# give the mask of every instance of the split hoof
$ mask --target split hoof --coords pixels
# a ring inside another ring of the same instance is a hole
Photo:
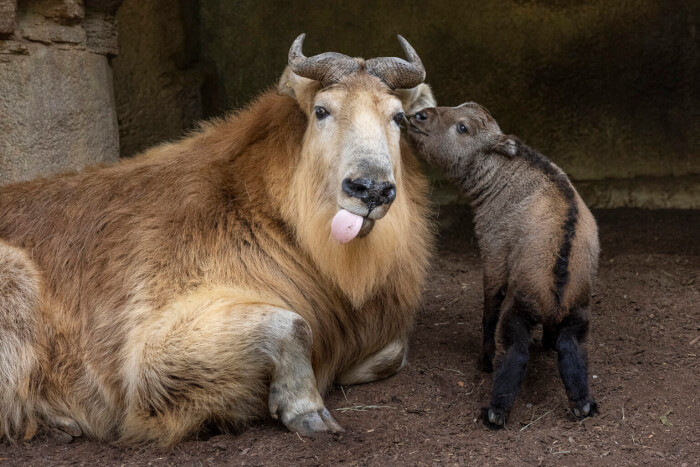
[[[59,430],[64,432],[74,438],[82,436],[82,431],[78,424],[73,419],[66,417],[59,416],[51,419],[51,425]]]
[[[46,429],[46,434],[47,438],[59,444],[68,444],[73,443],[74,437],[59,428],[52,427]]]
[[[488,407],[485,407],[481,409],[480,417],[485,426],[492,430],[499,430],[505,427],[506,418],[506,414],[502,411],[493,409]]]
[[[56,416],[49,419],[42,430],[43,435],[55,442],[61,444],[69,444],[73,442],[75,438],[81,437],[83,434],[81,429],[77,423],[71,418],[60,416]],[[38,429],[35,424],[32,429],[28,428],[27,433],[25,433],[25,440],[31,439]]]
[[[576,402],[572,402],[571,410],[573,414],[577,420],[581,420],[598,414],[597,404],[594,400],[590,399],[586,399]]]
[[[296,416],[284,424],[288,429],[303,436],[312,437],[318,434],[327,433],[339,433],[345,431],[334,419],[325,407],[316,411],[302,414]]]

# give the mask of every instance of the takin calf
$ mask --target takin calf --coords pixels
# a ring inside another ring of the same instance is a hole
[[[442,169],[446,176],[458,184],[470,201],[475,217],[475,230],[484,263],[484,290],[483,343],[480,364],[482,370],[489,372],[496,368],[490,407],[482,409],[484,424],[495,429],[503,427],[523,378],[529,358],[530,331],[536,323],[543,323],[543,342],[546,348],[557,350],[559,369],[574,415],[581,418],[597,414],[597,404],[589,394],[585,342],[589,328],[589,307],[592,283],[597,267],[599,244],[595,220],[563,171],[545,157],[513,137],[505,135],[486,109],[476,103],[466,103],[454,108],[441,107],[424,109],[410,118],[409,133],[421,155]]]

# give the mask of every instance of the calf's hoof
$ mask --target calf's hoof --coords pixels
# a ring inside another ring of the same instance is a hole
[[[598,410],[597,404],[592,398],[586,398],[579,401],[571,401],[571,410],[573,414],[577,420],[581,420],[585,418],[593,416],[599,413]]]
[[[479,358],[478,367],[482,372],[489,373],[493,372],[493,357],[482,353]]]
[[[319,410],[300,414],[285,422],[285,426],[291,431],[295,432],[303,436],[311,437],[323,433],[339,433],[345,431],[334,419],[326,408],[324,407]]]
[[[489,407],[483,407],[481,410],[480,417],[485,426],[492,430],[496,430],[503,429],[505,425],[506,419],[506,415],[504,411],[498,409],[494,409]]]

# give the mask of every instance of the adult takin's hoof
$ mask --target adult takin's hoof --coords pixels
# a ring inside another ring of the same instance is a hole
[[[599,413],[598,410],[597,404],[594,400],[586,398],[581,400],[577,402],[571,402],[571,410],[573,414],[577,420],[581,420],[587,417],[593,416]]]
[[[273,419],[279,419],[290,430],[304,436],[312,436],[318,433],[337,433],[345,430],[334,420],[330,413],[325,407],[322,399],[315,386],[315,381],[312,376],[308,378],[302,378],[289,384],[281,383],[274,383],[270,385],[269,402],[269,410]]]
[[[51,425],[60,430],[64,432],[74,438],[82,436],[82,431],[76,421],[68,417],[56,416],[51,421]]]
[[[481,410],[480,417],[485,426],[492,430],[499,430],[504,428],[506,419],[506,414],[502,411],[488,407],[483,407]]]
[[[68,444],[73,443],[74,437],[64,431],[54,427],[46,428],[46,434],[47,438],[56,443],[61,444]]]
[[[71,418],[60,416],[55,416],[48,420],[47,426],[43,430],[43,434],[49,439],[60,444],[70,444],[74,439],[82,436],[82,431],[79,425]],[[25,441],[33,438],[37,430],[37,425],[32,423],[25,434]]]
[[[301,435],[310,437],[320,433],[339,433],[345,431],[334,419],[325,407],[315,411],[298,415],[287,422],[285,424],[288,429]]]

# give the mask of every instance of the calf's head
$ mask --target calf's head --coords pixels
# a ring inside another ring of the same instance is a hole
[[[421,110],[410,117],[408,132],[419,152],[425,159],[443,169],[448,176],[460,176],[467,167],[472,167],[484,161],[487,156],[494,152],[509,156],[515,156],[516,144],[512,138],[502,133],[498,124],[484,107],[473,102],[468,102],[456,107],[432,107]]]
[[[386,57],[363,60],[332,52],[306,57],[302,52],[303,34],[294,41],[289,53],[289,64],[278,85],[278,90],[295,98],[307,117],[308,122],[303,142],[301,163],[308,187],[318,199],[319,210],[337,217],[342,213],[350,224],[354,223],[355,232],[340,241],[348,241],[357,236],[363,237],[369,234],[375,222],[386,215],[396,198],[402,196],[399,177],[401,161],[400,126],[405,120],[405,111],[416,111],[415,104],[434,103],[429,87],[423,83],[425,71],[419,57],[407,41],[398,36],[408,60]]]

